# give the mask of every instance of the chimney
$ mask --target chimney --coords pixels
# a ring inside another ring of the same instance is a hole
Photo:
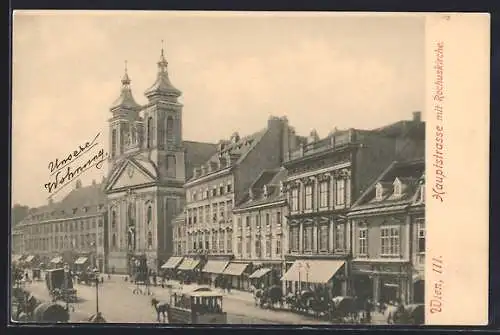
[[[76,183],[76,187],[74,188],[78,189],[82,187],[82,183],[81,180],[77,180]]]
[[[419,111],[414,111],[413,114],[413,121],[415,122],[419,122],[417,123],[421,122],[421,112]]]

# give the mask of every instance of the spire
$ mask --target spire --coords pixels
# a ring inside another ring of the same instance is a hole
[[[146,97],[150,100],[155,100],[162,97],[169,101],[177,102],[177,98],[182,94],[178,89],[174,87],[170,81],[168,73],[168,63],[165,57],[164,48],[162,39],[162,45],[161,50],[160,59],[157,64],[158,66],[158,72],[156,80],[154,84],[148,89],[145,92]]]
[[[136,103],[133,97],[130,84],[131,84],[131,80],[128,74],[127,60],[125,62],[124,74],[121,81],[122,84],[121,93],[118,99],[112,104],[111,109],[112,110],[119,108],[122,108],[132,110],[137,110],[141,108],[140,105]]]

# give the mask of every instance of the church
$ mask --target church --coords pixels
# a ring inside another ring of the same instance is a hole
[[[120,95],[110,108],[111,116],[109,120],[109,169],[106,180],[105,191],[107,201],[108,229],[107,235],[108,249],[107,267],[110,271],[118,273],[129,273],[137,261],[145,262],[150,269],[156,269],[172,255],[172,235],[171,220],[184,208],[185,192],[182,185],[192,176],[193,167],[204,162],[216,152],[216,144],[187,141],[182,140],[182,118],[183,106],[178,100],[182,92],[173,86],[168,76],[168,65],[162,48],[155,82],[144,93],[148,101],[145,105],[138,104],[134,99],[131,87],[131,80],[125,68]]]

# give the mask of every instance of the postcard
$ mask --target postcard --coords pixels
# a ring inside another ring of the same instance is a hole
[[[488,14],[434,13],[164,12],[104,11],[16,11],[13,16],[12,135],[12,192],[10,325],[53,323],[110,323],[184,325],[260,324],[273,325],[484,325],[488,324],[489,126],[489,18]]]

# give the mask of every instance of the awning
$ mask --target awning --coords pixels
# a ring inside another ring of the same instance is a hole
[[[249,277],[251,279],[255,279],[260,278],[270,272],[272,270],[269,268],[260,268],[252,273]]]
[[[202,271],[202,272],[209,273],[218,274],[222,274],[224,271],[229,262],[228,261],[218,260],[208,260],[205,266]]]
[[[89,259],[86,257],[79,257],[75,262],[74,264],[81,265],[81,264],[85,264],[85,262]]]
[[[184,257],[172,256],[174,257],[170,257],[161,267],[161,269],[174,269],[179,265],[183,258]]]
[[[35,257],[34,255],[30,255],[23,261],[28,263],[31,262]]]
[[[23,255],[12,255],[12,259],[11,257],[12,262],[17,262],[21,259]]]
[[[345,262],[341,260],[297,260],[285,274],[281,279],[283,281],[303,282],[324,284],[328,282],[344,264]]]
[[[200,262],[201,261],[191,258],[185,258],[180,265],[179,264],[178,270],[188,271],[193,270],[197,267]]]
[[[229,264],[223,272],[223,274],[228,275],[237,276],[241,276],[248,266],[250,264],[246,263],[229,263]]]
[[[56,256],[58,257],[54,257],[50,262],[50,263],[59,264],[57,263],[62,263],[62,261],[63,261],[61,256]]]

